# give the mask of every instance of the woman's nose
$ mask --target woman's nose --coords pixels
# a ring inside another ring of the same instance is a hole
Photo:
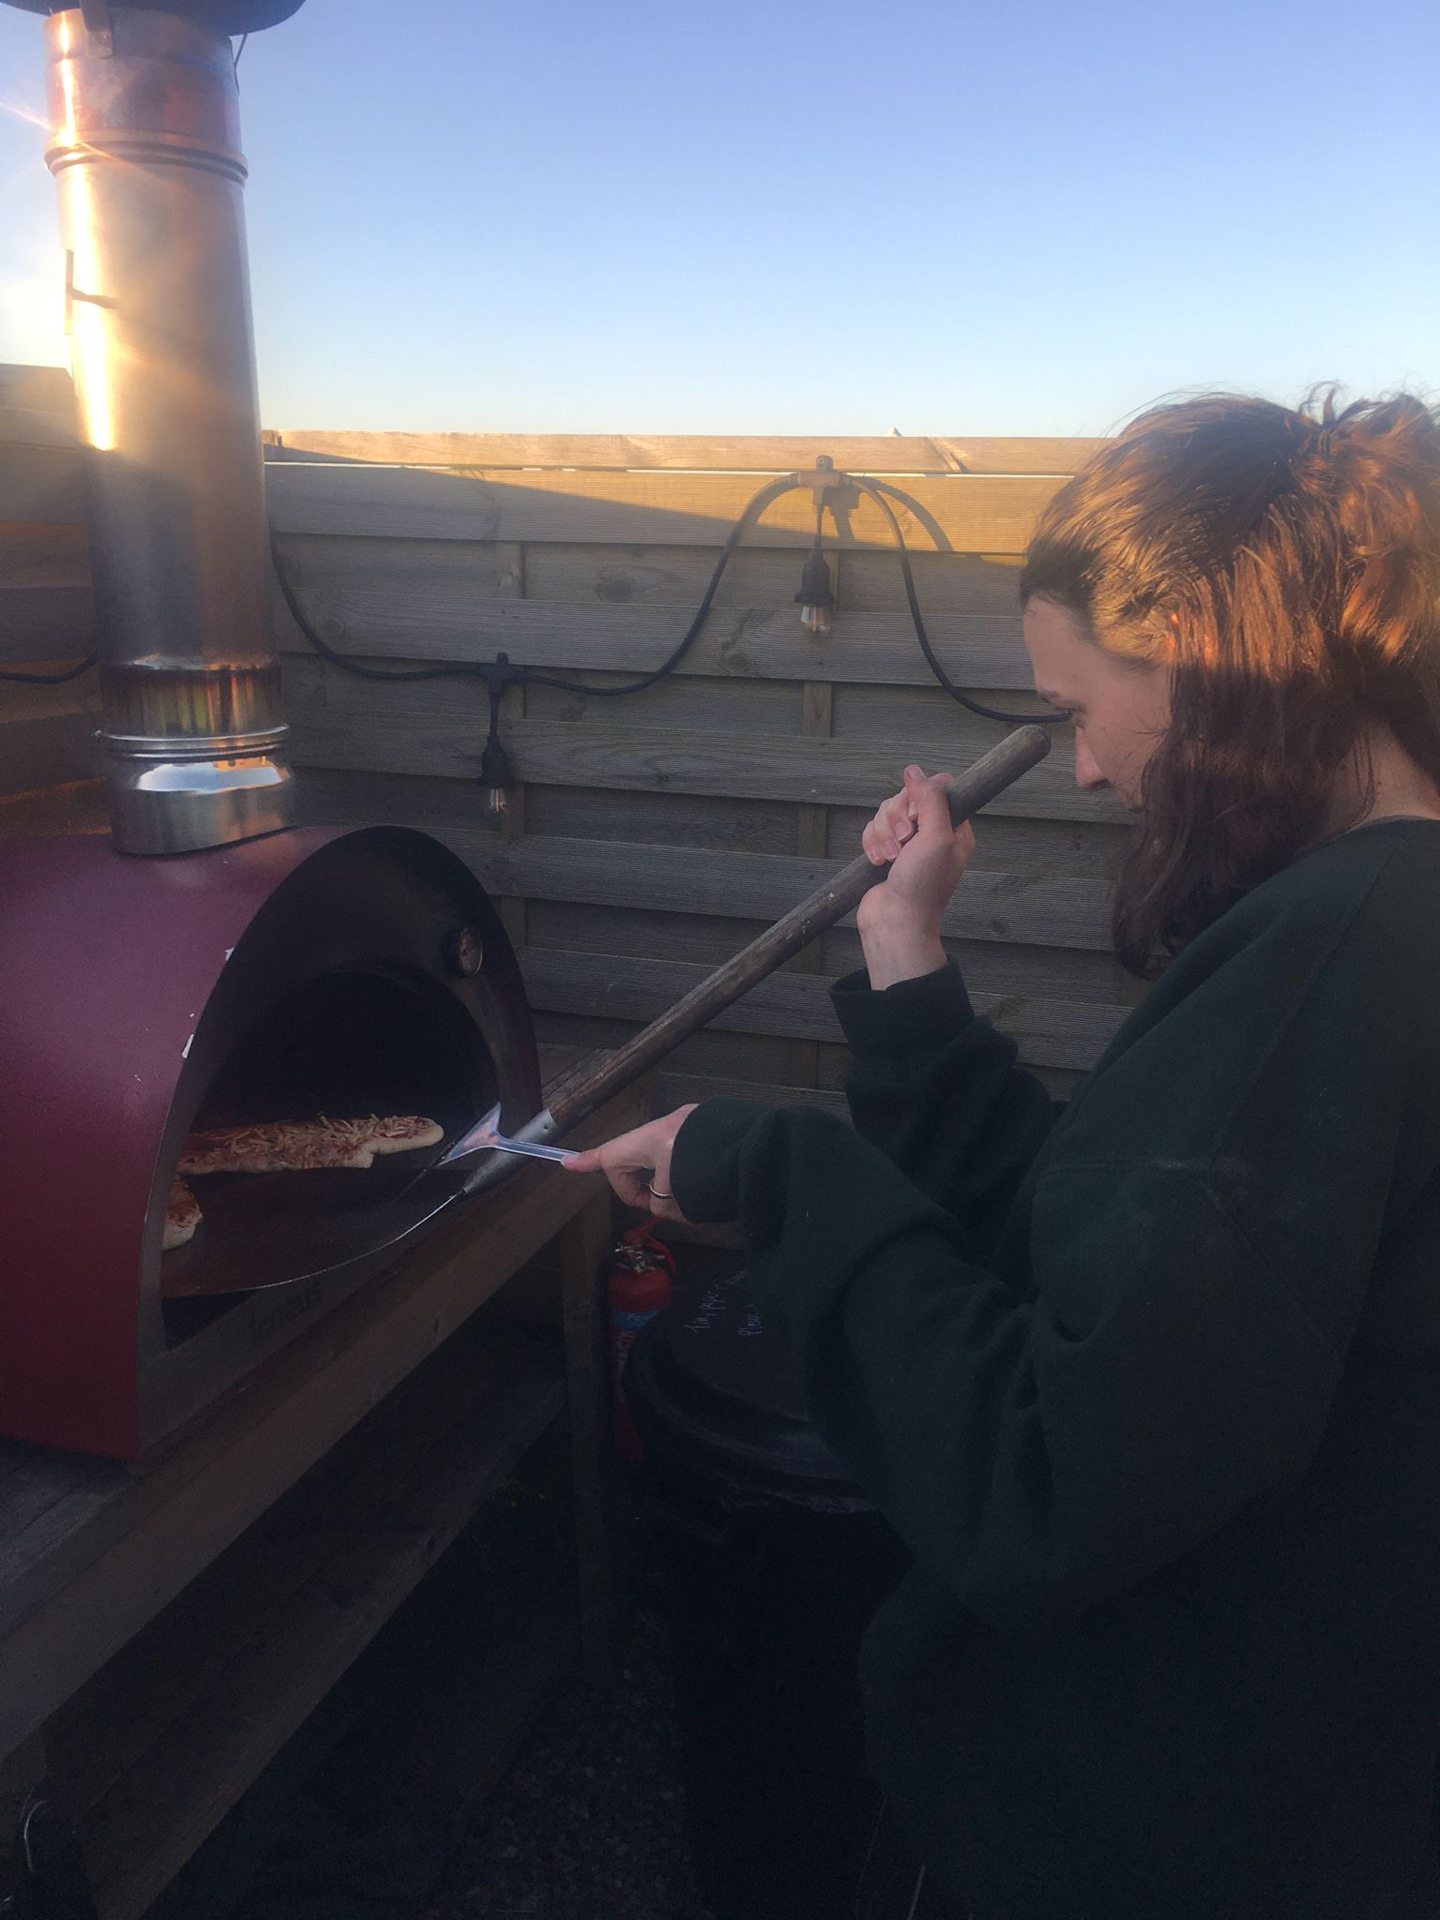
[[[1110,783],[1091,753],[1082,736],[1076,736],[1076,781],[1080,788],[1089,791],[1107,787]]]

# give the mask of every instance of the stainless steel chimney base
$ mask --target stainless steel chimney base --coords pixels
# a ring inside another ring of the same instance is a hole
[[[183,754],[175,741],[100,735],[110,755],[109,782],[111,833],[117,851],[135,855],[165,855],[198,851],[279,831],[294,825],[294,776],[280,751],[286,728],[280,727],[267,734],[185,742]]]

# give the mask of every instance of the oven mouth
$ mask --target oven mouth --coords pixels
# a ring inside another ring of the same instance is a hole
[[[200,1226],[188,1244],[160,1255],[160,1290],[171,1342],[195,1330],[195,1314],[185,1309],[195,1296],[230,1296],[308,1279],[357,1261],[394,1236],[412,1211],[416,1225],[457,1193],[464,1179],[431,1173],[446,1146],[498,1099],[498,1078],[481,1029],[444,985],[418,971],[377,965],[349,967],[320,975],[289,991],[233,1043],[199,1099],[194,1128],[398,1115],[424,1116],[444,1129],[440,1145],[377,1156],[370,1168],[333,1168],[270,1174],[226,1173],[182,1176],[202,1209]]]

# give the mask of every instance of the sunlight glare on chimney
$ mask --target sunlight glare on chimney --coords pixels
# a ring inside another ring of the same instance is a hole
[[[69,310],[72,370],[82,434],[86,443],[100,451],[112,451],[117,442],[112,397],[110,327],[105,307],[83,296],[99,292],[92,180],[86,166],[68,168],[67,190],[74,295]]]

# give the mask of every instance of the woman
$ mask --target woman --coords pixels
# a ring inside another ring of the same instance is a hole
[[[939,941],[940,915],[974,848],[916,767],[864,834],[870,859],[894,863],[859,911],[866,966],[834,995],[855,1058],[849,1088],[856,1130],[818,1112],[717,1101],[666,1116],[577,1160],[662,1216],[743,1222],[754,1293],[794,1344],[814,1420],[911,1547],[915,1567],[872,1626],[862,1667],[873,1767],[937,1879],[985,1920],[1376,1920],[1425,1907],[1440,1700],[1440,429],[1416,400],[1292,411],[1257,400],[1208,398],[1155,409],[1102,449],[1042,515],[1021,578],[1026,640],[1039,691],[1075,716],[1077,780],[1114,789],[1139,819],[1114,902],[1118,952],[1155,983],[1062,1113],[1015,1063],[1015,1047],[975,1015]]]

